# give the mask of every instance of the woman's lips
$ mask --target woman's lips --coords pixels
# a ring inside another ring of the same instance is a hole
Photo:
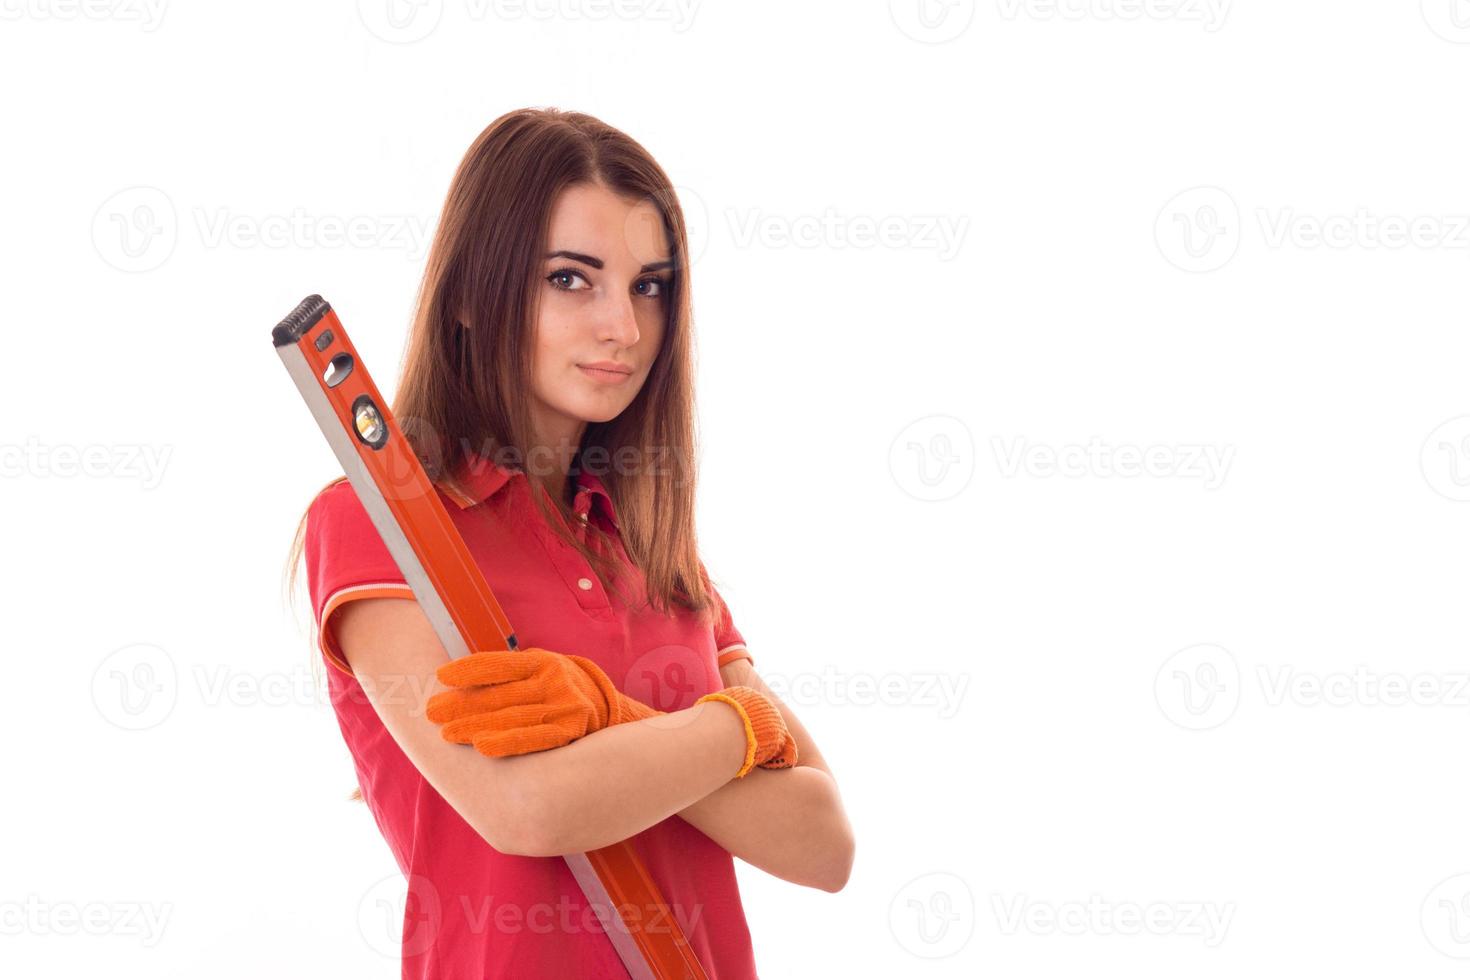
[[[602,384],[615,385],[625,382],[633,376],[631,372],[621,372],[597,369],[578,365],[579,369],[592,380]]]

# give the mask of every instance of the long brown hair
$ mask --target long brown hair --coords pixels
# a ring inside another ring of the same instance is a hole
[[[528,402],[542,265],[552,208],[560,192],[573,184],[600,183],[622,197],[646,199],[660,212],[673,263],[661,345],[645,383],[630,405],[611,421],[588,423],[572,466],[588,468],[602,479],[614,506],[622,549],[644,577],[646,602],[667,616],[677,607],[708,611],[713,605],[708,576],[699,559],[695,526],[695,454],[692,317],[688,244],[683,214],[669,178],[643,147],[627,135],[590,115],[551,108],[525,108],[503,114],[475,138],[453,177],[427,259],[391,411],[431,478],[452,484],[465,467],[488,460],[521,471],[533,438]],[[573,535],[570,504],[538,491],[530,494],[553,532],[583,555],[605,588],[616,591],[620,562],[606,535],[592,521],[586,525],[590,547]],[[293,603],[308,519],[303,513],[289,553],[287,592]],[[637,466],[601,465],[627,457],[630,450]]]

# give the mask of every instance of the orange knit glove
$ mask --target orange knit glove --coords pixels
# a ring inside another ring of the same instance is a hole
[[[620,693],[600,666],[586,658],[533,647],[515,651],[479,651],[444,664],[435,672],[440,682],[451,689],[434,694],[427,703],[426,718],[440,727],[444,740],[474,746],[478,752],[493,757],[512,756],[559,747],[602,728],[663,713]]]
[[[746,757],[735,778],[742,778],[755,766],[768,769],[779,769],[795,767],[797,759],[797,745],[789,732],[779,711],[773,703],[759,691],[745,686],[732,686],[700,697],[695,703],[717,700],[730,704],[740,715],[744,724],[747,741]]]

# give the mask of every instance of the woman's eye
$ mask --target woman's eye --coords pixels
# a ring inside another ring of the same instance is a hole
[[[572,287],[568,285],[561,285],[559,280],[568,279],[580,279],[585,282],[585,278],[577,271],[568,269],[564,269],[553,273],[546,278],[557,288],[570,291]]]
[[[570,284],[570,280],[580,280],[586,289],[591,286],[579,271],[572,269],[563,269],[554,272],[545,278],[554,288],[564,291],[579,291],[581,289]],[[639,282],[635,287],[641,295],[647,298],[661,298],[670,283],[660,278],[653,278]]]

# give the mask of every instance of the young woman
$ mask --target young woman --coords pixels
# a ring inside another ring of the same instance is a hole
[[[502,115],[476,139],[454,176],[429,257],[393,409],[511,622],[523,651],[478,653],[450,662],[347,481],[335,480],[313,499],[292,547],[292,579],[302,551],[333,705],[365,799],[408,881],[403,937],[404,978],[625,976],[610,941],[560,856],[631,839],[711,979],[757,976],[731,855],[788,881],[835,892],[847,882],[855,845],[834,778],[807,730],[762,680],[698,553],[695,527],[691,309],[685,224],[670,182],[646,151],[626,135],[582,113],[527,109]]]

